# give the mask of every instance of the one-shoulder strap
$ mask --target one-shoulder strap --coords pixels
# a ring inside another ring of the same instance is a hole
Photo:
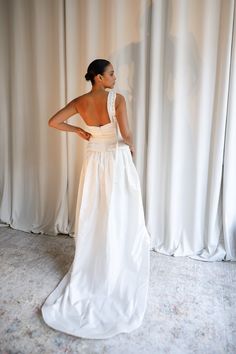
[[[117,172],[118,166],[119,147],[119,141],[118,128],[118,124],[116,119],[115,104],[116,94],[115,90],[110,90],[108,97],[109,101],[109,106],[108,104],[109,109],[109,113],[111,120],[111,121],[115,123],[116,142],[115,151],[115,161],[114,174],[114,178],[113,180],[115,184],[118,184],[119,182],[119,173]]]
[[[111,93],[112,103],[111,102],[112,111],[112,115],[114,119],[116,118],[115,115],[115,105],[116,93],[113,89],[112,91],[112,95]]]
[[[110,90],[108,94],[108,111],[111,121],[114,122],[115,120],[115,104],[116,92],[114,90]]]

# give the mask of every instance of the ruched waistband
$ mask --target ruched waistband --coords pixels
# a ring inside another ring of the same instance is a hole
[[[125,143],[121,141],[115,142],[106,142],[102,141],[104,142],[88,142],[86,149],[88,151],[112,151],[116,149],[116,147],[119,149],[129,149],[129,146]]]

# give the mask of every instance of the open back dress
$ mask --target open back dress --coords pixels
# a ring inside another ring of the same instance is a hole
[[[146,308],[148,293],[150,265],[150,236],[146,228],[139,177],[128,145],[122,139],[115,114],[115,102],[116,94],[115,90],[109,90],[107,98],[107,108],[111,122],[101,126],[87,126],[87,131],[92,134],[87,145],[80,175],[75,220],[75,255],[69,270],[45,301],[41,308],[43,318],[47,325],[57,330],[79,337],[95,339],[108,338],[123,332],[128,333],[139,327],[143,320]]]

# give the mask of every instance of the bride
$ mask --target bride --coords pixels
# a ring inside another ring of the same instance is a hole
[[[132,158],[135,152],[132,135],[128,122],[125,98],[114,90],[115,80],[113,65],[105,59],[97,59],[89,64],[85,79],[91,81],[92,87],[90,91],[74,99],[49,119],[49,126],[61,130],[74,132],[87,141],[86,149],[80,176],[75,217],[75,255],[69,270],[46,299],[41,309],[43,318],[47,325],[55,329],[75,336],[96,339],[108,338],[120,333],[131,332],[142,324],[146,308],[148,295],[150,264],[150,236],[145,225],[145,221],[139,177]],[[86,124],[86,131],[78,127],[63,122],[74,114],[79,114]]]

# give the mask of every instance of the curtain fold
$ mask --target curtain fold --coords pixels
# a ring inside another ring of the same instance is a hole
[[[167,255],[184,256],[205,261],[236,260],[236,189],[235,185],[236,175],[235,153],[236,149],[235,64],[235,0],[98,0],[29,0],[0,0],[0,71],[1,75],[0,88],[1,96],[0,123],[0,218],[2,225],[29,232],[55,235],[59,233],[73,235],[75,224],[75,212],[80,174],[86,142],[74,133],[64,132],[48,127],[48,119],[72,99],[89,91],[92,85],[83,79],[89,63],[96,58],[106,58],[113,64],[117,78],[115,89],[126,97],[129,122],[133,132],[136,151],[134,161],[140,177],[147,227],[151,235],[152,249]],[[87,129],[78,113],[67,119],[68,123]]]
[[[223,168],[222,196],[223,200],[222,210],[223,228],[223,237],[225,245],[226,260],[236,260],[236,186],[236,154],[235,156],[236,148],[236,103],[235,99],[236,95],[236,69],[235,65],[236,61],[236,14],[235,3],[234,5],[234,20],[232,32],[231,47],[231,61],[229,80],[227,115],[227,119],[225,139],[225,146]]]
[[[0,21],[1,25],[1,78],[0,82],[1,92],[1,154],[0,158],[1,172],[1,198],[0,219],[13,228],[29,232],[54,234],[68,232],[67,160],[67,151],[66,136],[64,132],[55,131],[47,125],[48,119],[61,106],[65,105],[65,93],[64,32],[63,21],[64,13],[62,0],[48,1],[1,1]]]
[[[160,2],[156,1],[153,14],[163,18],[153,22],[152,33],[158,33],[158,38],[152,36],[151,55],[151,67],[153,74],[150,80],[150,104],[147,164],[147,189],[146,202],[147,224],[152,237],[152,249],[168,255],[183,256],[207,261],[224,260],[226,252],[222,237],[221,188],[224,145],[230,68],[233,64],[230,57],[231,51],[234,1],[176,1]],[[163,12],[168,13],[167,17],[161,16]]]

